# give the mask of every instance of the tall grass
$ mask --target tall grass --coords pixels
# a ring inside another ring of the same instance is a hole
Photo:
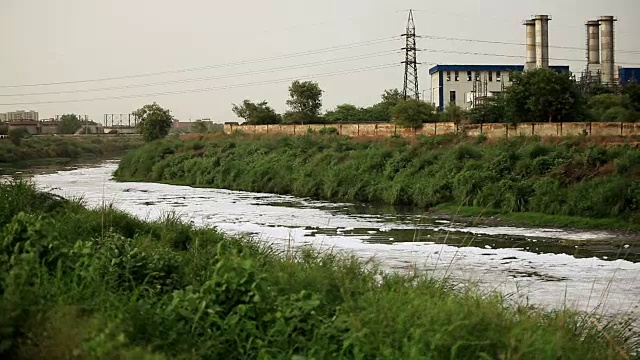
[[[521,212],[600,219],[611,219],[622,228],[640,229],[640,150],[627,145],[612,147],[586,143],[587,139],[570,138],[558,143],[545,142],[537,138],[516,138],[488,143],[480,143],[454,136],[424,137],[411,141],[395,138],[376,140],[351,139],[337,136],[251,137],[237,135],[209,140],[174,141],[167,140],[147,145],[125,156],[116,173],[117,179],[155,181],[240,190],[278,193],[335,200],[418,206],[428,208],[444,204],[492,209],[505,213]]]
[[[75,159],[93,157],[115,156],[120,155],[131,149],[141,146],[143,143],[141,139],[136,137],[74,137],[39,136],[28,138],[23,140],[19,146],[15,145],[7,139],[0,139],[0,164],[8,164],[41,160],[62,159]]]
[[[197,229],[171,216],[156,222],[141,221],[108,206],[90,211],[76,201],[69,201],[36,191],[32,185],[20,182],[0,185],[0,315],[0,357],[23,359],[452,359],[629,359],[633,346],[626,328],[612,323],[596,325],[590,317],[564,310],[550,312],[524,307],[508,307],[498,295],[482,295],[472,290],[454,290],[445,283],[418,274],[404,275],[382,273],[372,264],[364,264],[349,256],[303,249],[286,258],[273,249],[246,239],[229,238],[211,229]]]

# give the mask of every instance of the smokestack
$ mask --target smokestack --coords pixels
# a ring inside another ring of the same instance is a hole
[[[547,15],[536,15],[534,19],[535,19],[536,48],[536,68],[548,68],[549,64],[549,37],[548,30],[550,17]]]
[[[601,41],[602,59],[601,68],[602,82],[609,85],[614,84],[615,59],[614,58],[614,22],[617,20],[612,16],[601,16],[599,20],[601,27]]]
[[[535,20],[525,20],[524,24],[526,28],[526,57],[525,70],[530,70],[536,68],[536,25]]]
[[[600,70],[600,23],[597,21],[589,21],[586,23],[587,37],[587,59],[588,61],[587,70],[590,75],[597,75]]]

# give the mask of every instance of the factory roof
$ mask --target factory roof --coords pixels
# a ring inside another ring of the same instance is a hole
[[[476,65],[470,64],[468,65],[437,65],[429,69],[429,74],[433,74],[437,72],[446,71],[513,71],[524,71],[524,65]],[[556,71],[569,71],[569,66],[550,66],[549,68]]]

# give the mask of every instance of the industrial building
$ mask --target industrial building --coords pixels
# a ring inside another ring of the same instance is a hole
[[[640,68],[629,68],[619,67],[617,71],[618,76],[617,77],[620,84],[624,85],[630,82],[640,83]]]
[[[549,66],[549,22],[552,18],[547,15],[537,15],[523,23],[526,30],[526,59],[524,65],[436,65],[429,70],[431,78],[432,99],[439,110],[443,111],[447,104],[452,103],[466,110],[474,107],[477,102],[501,92],[512,83],[512,73],[538,68],[549,68],[559,71],[569,71],[569,66]]]
[[[448,103],[453,103],[464,109],[470,109],[483,99],[504,91],[512,82],[511,76],[513,72],[523,71],[539,68],[550,68],[556,71],[569,71],[569,66],[549,66],[549,24],[551,17],[547,15],[537,15],[524,21],[526,41],[526,51],[524,65],[437,65],[428,70],[431,77],[431,98],[439,110],[443,111]],[[602,16],[595,20],[586,21],[586,68],[580,80],[585,84],[603,84],[608,86],[623,85],[631,81],[640,82],[640,68],[631,68],[615,67],[615,40],[614,25],[617,20],[614,16]]]
[[[436,65],[429,70],[431,77],[432,98],[439,110],[443,111],[445,107],[448,103],[453,103],[465,110],[472,108],[478,101],[484,98],[493,96],[502,91],[511,84],[513,72],[522,72],[526,67],[522,65]],[[569,71],[569,66],[550,66],[550,68],[556,71]]]

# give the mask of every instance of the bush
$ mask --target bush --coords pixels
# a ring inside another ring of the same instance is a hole
[[[326,127],[319,130],[319,134],[324,135],[338,135],[339,133],[338,129],[334,127]]]
[[[22,140],[30,135],[27,129],[23,127],[13,129],[9,130],[8,135],[8,137],[12,144],[16,146],[20,146],[22,142]]]
[[[91,211],[76,203],[56,198],[56,208],[41,205],[53,196],[39,192],[29,183],[0,184],[0,208],[4,217],[0,218],[0,357],[5,358],[154,359],[285,359],[306,358],[329,359],[375,358],[406,359],[445,359],[509,358],[538,359],[541,353],[551,358],[600,359],[627,357],[632,351],[623,328],[593,325],[597,320],[564,310],[548,312],[527,307],[510,307],[499,295],[482,295],[472,289],[455,290],[453,285],[420,274],[408,275],[381,272],[375,264],[363,264],[352,257],[335,253],[319,253],[306,247],[285,257],[275,250],[246,239],[229,238],[211,229],[197,229],[170,216],[155,222],[142,221],[108,207]],[[635,184],[631,197],[637,199],[640,184]]]
[[[407,128],[418,128],[422,126],[422,123],[433,122],[437,122],[438,115],[435,108],[432,104],[413,99],[410,99],[402,101],[393,107],[392,114],[394,121],[397,125]]]
[[[637,213],[627,202],[615,202],[611,198],[597,200],[618,208],[615,212],[593,211],[594,197],[602,183],[614,178],[611,169],[624,181],[616,185],[614,195],[623,199],[639,169],[640,149],[622,147],[615,151],[594,145],[588,146],[579,138],[556,145],[539,139],[515,138],[494,143],[476,144],[454,136],[418,138],[412,143],[400,138],[381,141],[365,141],[340,137],[306,136],[282,137],[231,137],[198,144],[204,148],[192,150],[194,142],[165,141],[148,145],[125,156],[115,175],[120,179],[144,179],[249,191],[269,192],[342,201],[357,201],[430,207],[447,203],[490,207],[498,211],[514,212],[533,211],[554,215],[572,215],[590,217],[614,217],[627,222]],[[549,188],[557,190],[560,195],[556,197]]]

